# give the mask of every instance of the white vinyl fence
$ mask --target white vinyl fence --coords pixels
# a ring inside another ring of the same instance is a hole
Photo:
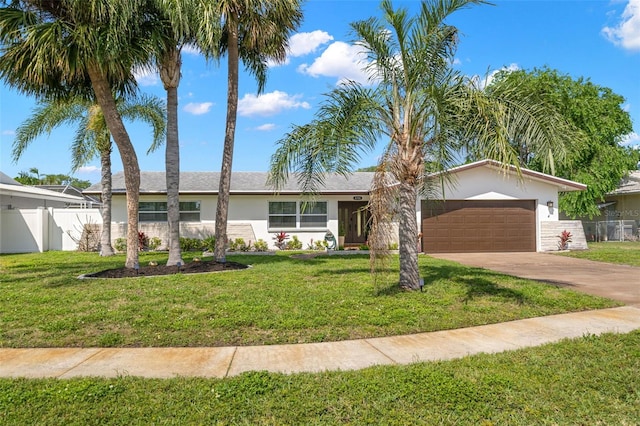
[[[0,253],[15,253],[42,252],[50,250],[64,250],[71,251],[76,250],[85,224],[101,225],[102,221],[99,209],[61,208],[47,208],[42,207],[34,209],[22,209],[0,210]]]

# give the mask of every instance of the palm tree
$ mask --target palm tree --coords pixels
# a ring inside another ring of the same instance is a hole
[[[390,0],[382,0],[383,20],[373,18],[351,24],[357,43],[367,55],[371,87],[352,82],[341,85],[330,92],[311,123],[296,127],[279,142],[279,146],[272,158],[270,183],[278,190],[293,171],[306,192],[314,192],[322,185],[325,173],[332,172],[348,175],[363,153],[373,151],[383,136],[386,140],[377,168],[369,204],[372,211],[371,241],[373,262],[388,246],[388,222],[393,218],[392,205],[398,220],[400,264],[399,286],[412,290],[420,289],[417,238],[419,233],[416,206],[418,193],[430,187],[429,171],[445,170],[465,148],[509,164],[517,164],[517,154],[508,141],[516,135],[531,144],[555,143],[564,140],[549,123],[564,122],[553,109],[545,109],[540,99],[522,95],[517,85],[505,86],[502,91],[483,91],[452,68],[458,37],[458,30],[444,22],[451,14],[466,7],[485,2],[481,0],[435,0],[423,1],[416,16],[410,17],[406,9],[394,10]]]
[[[245,65],[257,79],[259,94],[263,91],[266,79],[267,61],[284,61],[290,33],[296,29],[302,20],[301,0],[221,0],[218,5],[223,22],[223,34],[219,48],[219,57],[227,53],[228,85],[226,125],[215,224],[215,247],[214,254],[216,261],[225,262],[226,231],[227,225],[230,187],[238,100],[238,79],[239,61],[243,61]]]
[[[128,218],[126,267],[133,268],[138,265],[137,237],[140,172],[136,153],[118,110],[115,98],[116,94],[132,93],[135,87],[132,69],[138,64],[149,63],[147,16],[142,12],[147,0],[25,0],[13,0],[9,6],[0,8],[0,44],[2,48],[0,59],[0,77],[10,86],[24,93],[50,99],[62,99],[75,94],[80,94],[96,101],[102,110],[108,128],[118,148],[124,168]]]
[[[60,101],[53,100],[40,102],[34,111],[32,116],[23,122],[17,129],[12,154],[14,161],[18,161],[28,146],[39,136],[50,133],[54,128],[67,124],[76,124],[77,128],[72,146],[72,171],[76,170],[93,159],[96,155],[100,156],[101,168],[102,208],[101,212],[103,223],[101,235],[100,256],[109,256],[114,254],[111,242],[111,157],[112,147],[111,136],[100,108],[97,104],[82,97],[74,97],[69,99]],[[150,151],[154,150],[161,144],[165,129],[165,109],[161,101],[153,97],[142,96],[129,99],[119,97],[116,102],[121,116],[127,119],[144,121],[151,125],[153,130],[153,141]]]
[[[184,44],[191,41],[190,34],[192,30],[190,22],[194,13],[190,7],[194,2],[187,0],[157,0],[154,11],[164,24],[157,27],[159,43],[156,47],[155,60],[166,93],[167,115],[167,125],[165,155],[165,173],[167,196],[168,240],[169,254],[167,265],[178,265],[184,263],[181,256],[180,240],[179,185],[180,172],[179,157],[178,106],[178,90],[181,74],[181,50]],[[187,25],[178,26],[182,22],[186,21]]]

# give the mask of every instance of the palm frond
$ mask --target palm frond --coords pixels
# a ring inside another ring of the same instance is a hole
[[[297,126],[281,140],[278,142],[279,146],[271,160],[270,185],[277,190],[281,189],[289,176],[289,172],[294,173],[305,192],[315,192],[323,185],[325,173],[337,173],[345,175],[351,172],[363,153],[372,151],[381,133],[380,124],[376,117],[376,110],[372,92],[354,83],[348,83],[329,93],[327,99],[319,108],[316,120],[304,126]]]
[[[119,100],[118,106],[121,116],[128,120],[145,122],[151,126],[153,134],[153,139],[150,147],[147,152],[152,152],[162,146],[166,132],[166,106],[164,101],[154,96],[142,94],[135,97],[129,97],[125,99]]]
[[[67,124],[73,124],[83,120],[83,107],[73,102],[63,101],[54,101],[52,102],[41,102],[35,107],[31,116],[18,126],[13,144],[12,157],[14,161],[18,161],[28,146],[37,138],[45,134],[50,134],[54,128]],[[84,102],[80,99],[77,99],[78,102]]]

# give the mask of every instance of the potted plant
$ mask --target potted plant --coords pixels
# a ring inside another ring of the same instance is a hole
[[[338,227],[338,248],[344,248],[345,240],[345,230],[343,222],[339,222]]]

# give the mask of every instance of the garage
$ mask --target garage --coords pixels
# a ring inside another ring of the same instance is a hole
[[[450,200],[437,202],[422,201],[422,248],[425,253],[466,252],[536,252],[536,200]]]

